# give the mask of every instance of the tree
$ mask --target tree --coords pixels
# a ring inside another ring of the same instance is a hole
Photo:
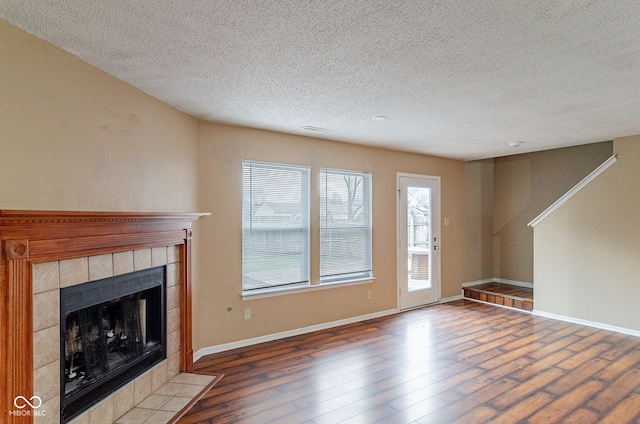
[[[360,187],[363,180],[361,176],[345,175],[343,177],[347,188],[348,202],[347,204],[348,208],[347,212],[348,220],[351,221],[355,220],[358,216],[362,208],[362,204],[356,204],[358,189]]]

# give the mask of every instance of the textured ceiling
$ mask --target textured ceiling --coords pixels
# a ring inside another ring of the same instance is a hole
[[[357,0],[341,1],[319,0],[221,0],[217,1],[147,0],[0,0],[0,17],[94,65],[112,75],[173,106],[203,120],[285,132],[468,160],[596,142],[640,133],[640,3],[636,0],[487,0],[399,1]],[[305,125],[328,130],[321,132],[304,130]],[[516,150],[508,146],[511,142],[523,142]],[[387,116],[387,120],[372,120],[377,115]]]

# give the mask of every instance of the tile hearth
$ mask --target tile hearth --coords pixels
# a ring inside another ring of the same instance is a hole
[[[174,377],[140,402],[135,407],[119,418],[111,419],[109,411],[116,406],[111,404],[116,400],[110,397],[96,405],[90,410],[95,416],[103,418],[105,423],[128,424],[164,424],[169,422],[186,406],[215,380],[216,376],[194,374],[190,373],[180,373]],[[81,424],[89,422],[87,418],[81,416],[70,422],[74,424]]]
[[[34,423],[39,424],[59,422],[60,408],[60,289],[94,280],[160,266],[166,266],[167,358],[71,421],[75,424],[113,423],[153,395],[170,396],[157,392],[179,376],[180,366],[180,252],[178,246],[166,246],[49,262],[33,264],[33,311],[34,393],[42,399],[42,408],[47,411],[47,415],[34,417]],[[182,396],[160,406],[166,409],[174,407],[188,397],[184,391]],[[168,411],[161,411],[155,417],[168,416]],[[195,380],[200,383],[206,379]]]

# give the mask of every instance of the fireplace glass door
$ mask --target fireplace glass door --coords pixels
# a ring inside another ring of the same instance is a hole
[[[139,293],[120,298],[98,305],[67,314],[66,319],[65,350],[65,394],[71,393],[78,388],[103,376],[136,358],[142,356],[148,350],[160,345],[160,340],[146,340],[146,332],[142,330],[146,309],[147,296]]]
[[[71,287],[61,292],[62,318],[64,323],[61,329],[61,367],[63,372],[61,385],[63,398],[61,408],[63,419],[74,416],[165,357],[164,268],[161,267]]]

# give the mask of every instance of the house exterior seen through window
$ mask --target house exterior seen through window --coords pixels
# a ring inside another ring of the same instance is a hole
[[[242,244],[242,294],[248,295],[310,286],[310,171],[308,167],[243,161]],[[319,277],[320,284],[338,283],[370,279],[372,275],[372,237],[371,174],[363,172],[327,169],[321,169],[318,177],[320,202],[319,219],[320,226]]]
[[[293,166],[243,161],[242,268],[242,293],[269,289],[306,286],[309,282],[309,168]]]
[[[322,169],[320,173],[320,279],[321,283],[330,283],[370,278],[372,274],[371,246],[372,242],[371,191],[371,174],[362,172]]]

